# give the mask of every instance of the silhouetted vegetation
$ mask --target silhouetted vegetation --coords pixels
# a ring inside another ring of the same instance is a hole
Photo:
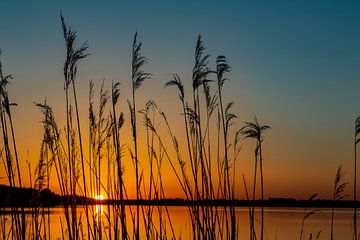
[[[264,201],[264,191],[263,168],[262,144],[264,139],[263,132],[268,129],[270,129],[270,127],[266,125],[260,125],[256,117],[254,122],[247,122],[241,132],[246,138],[252,138],[256,140],[255,155],[254,181],[253,190],[253,200],[255,200],[256,182],[257,164],[258,160],[260,163],[260,172],[261,194],[261,200]],[[264,207],[262,204],[261,209],[261,228],[260,239],[262,240],[264,237]],[[254,216],[254,206],[251,212],[251,223],[250,225],[252,234],[250,238],[255,237]]]
[[[77,33],[67,26],[61,13],[61,23],[65,45],[65,60],[63,65],[66,123],[64,131],[59,127],[51,105],[46,101],[34,104],[42,113],[42,140],[38,162],[33,173],[28,162],[30,188],[23,187],[20,167],[11,108],[16,105],[10,101],[7,86],[13,75],[4,75],[0,60],[0,113],[3,145],[0,153],[3,167],[9,186],[0,186],[0,234],[3,239],[51,239],[50,207],[59,205],[63,208],[65,221],[60,219],[62,239],[182,239],[181,233],[175,232],[168,206],[187,206],[190,218],[190,234],[192,239],[239,239],[240,225],[236,210],[237,205],[249,208],[249,231],[251,240],[265,239],[266,225],[264,219],[264,207],[305,207],[301,225],[300,240],[308,237],[304,232],[306,220],[317,212],[314,208],[328,207],[332,209],[330,240],[334,239],[334,207],[354,208],[354,234],[355,240],[357,235],[356,160],[356,147],[359,142],[360,118],[355,123],[354,201],[342,201],[345,185],[341,166],[336,175],[332,200],[315,200],[315,194],[307,200],[285,199],[265,199],[263,158],[264,134],[271,126],[260,124],[256,117],[253,122],[245,122],[244,127],[236,127],[237,115],[232,111],[234,102],[227,102],[223,89],[231,69],[228,59],[223,55],[219,55],[213,64],[201,36],[196,41],[191,79],[186,80],[192,85],[188,92],[186,85],[177,73],[163,86],[177,88],[181,110],[181,125],[175,126],[154,100],[150,100],[142,107],[137,105],[137,91],[152,75],[144,70],[148,60],[142,53],[142,46],[136,31],[132,44],[131,75],[131,99],[127,100],[132,141],[124,139],[122,132],[126,118],[124,111],[120,109],[120,82],[113,81],[109,92],[103,81],[98,92],[93,81],[89,82],[88,115],[88,140],[82,137],[85,129],[80,118],[76,87],[78,63],[89,56],[87,41],[77,46]],[[244,139],[255,139],[253,180],[248,184],[243,178],[247,200],[236,199],[236,188],[240,185],[238,181],[240,142]],[[164,164],[169,165],[176,179],[185,199],[168,199],[164,187]],[[135,199],[129,199],[129,189],[125,183],[125,165],[134,167],[136,192]],[[255,208],[261,207],[260,230],[256,231]],[[50,192],[50,179],[56,179],[60,195]],[[108,210],[106,214],[100,213],[97,204],[103,204]],[[142,129],[145,136],[142,147],[138,138]],[[258,173],[260,171],[260,199],[257,195]],[[174,127],[180,130],[185,137],[180,138],[175,135]],[[12,216],[10,226],[4,224],[8,213]],[[85,215],[76,210],[78,205],[84,205]],[[145,154],[140,156],[139,149],[145,149]],[[320,230],[314,238],[319,239],[321,235]],[[125,154],[130,155],[130,159],[124,158]],[[249,194],[247,184],[252,187]],[[310,232],[309,239],[313,238]]]
[[[338,201],[342,199],[344,196],[345,186],[346,188],[347,183],[343,182],[343,180],[344,174],[342,170],[342,166],[340,165],[337,170],[336,176],[335,177],[334,186],[333,199],[334,201]],[[334,227],[334,208],[332,208],[331,221],[330,240],[332,240],[334,239],[333,235]]]
[[[360,141],[360,140],[358,137],[358,136],[360,132],[360,117],[357,117],[355,121],[354,141],[354,182],[353,180],[354,201],[357,201],[357,146]],[[354,211],[353,220],[354,236],[353,234],[354,240],[356,240],[358,239],[357,228],[357,208],[355,205]]]

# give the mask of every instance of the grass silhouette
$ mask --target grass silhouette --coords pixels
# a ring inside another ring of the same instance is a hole
[[[244,127],[241,132],[245,137],[246,138],[252,138],[256,140],[255,155],[255,161],[253,189],[253,200],[255,200],[256,181],[257,165],[258,160],[260,163],[260,173],[261,195],[261,199],[263,202],[264,198],[264,191],[263,168],[262,144],[262,143],[264,139],[263,132],[268,129],[270,129],[270,127],[266,125],[260,125],[256,117],[255,116],[254,122],[246,122]],[[261,210],[261,228],[260,239],[263,240],[264,238],[264,208],[262,203]],[[252,231],[255,236],[254,219],[254,208],[252,208],[251,223]]]
[[[190,218],[189,234],[192,239],[240,239],[240,222],[235,210],[235,194],[238,157],[242,138],[255,140],[253,181],[248,183],[243,179],[247,199],[255,201],[259,171],[261,196],[260,201],[261,213],[260,230],[256,232],[255,206],[249,206],[250,240],[265,239],[263,151],[264,134],[270,127],[259,123],[257,118],[238,129],[233,126],[238,116],[232,112],[233,102],[225,102],[226,97],[223,88],[228,79],[227,75],[231,70],[228,60],[223,54],[216,58],[216,69],[210,69],[211,60],[201,36],[197,36],[191,79],[191,89],[188,93],[179,75],[175,73],[172,78],[163,85],[167,88],[175,87],[178,94],[181,110],[182,126],[174,126],[155,101],[151,100],[142,107],[138,106],[137,91],[145,80],[150,79],[151,74],[143,70],[148,61],[142,52],[142,46],[136,31],[132,44],[131,75],[131,99],[127,101],[132,141],[127,141],[122,134],[126,117],[124,111],[119,109],[121,82],[112,82],[110,91],[106,89],[103,81],[98,92],[91,80],[89,84],[88,109],[88,139],[83,138],[85,129],[80,118],[76,87],[78,63],[88,56],[89,45],[85,42],[77,46],[77,33],[66,24],[64,17],[60,14],[66,53],[63,69],[66,119],[66,124],[64,134],[58,126],[52,107],[47,101],[34,104],[41,110],[43,131],[39,161],[35,170],[35,182],[32,182],[30,165],[30,185],[38,191],[49,188],[51,175],[54,169],[61,196],[65,221],[60,219],[62,239],[181,239],[181,233],[176,233],[168,206],[156,205],[140,205],[142,199],[159,201],[167,198],[164,186],[164,164],[169,165],[186,200],[195,203],[187,206]],[[12,106],[6,86],[13,76],[4,74],[0,60],[0,110],[3,146],[1,153],[4,169],[10,187],[22,187],[22,176],[20,172],[15,133],[11,111]],[[3,239],[51,239],[49,209],[46,213],[35,194],[31,216],[26,216],[23,208],[18,211],[15,207],[11,207],[11,223],[9,229],[5,223],[5,216],[0,215],[0,234]],[[125,200],[129,200],[129,189],[125,182],[125,167],[128,163],[134,166],[136,194],[135,209],[125,204]],[[340,166],[336,174],[333,196],[333,200],[341,200],[346,183],[342,182],[343,174]],[[106,213],[102,215],[97,207],[90,204],[89,198],[103,195],[114,201],[108,202]],[[355,122],[355,146],[354,201],[356,201],[356,148],[359,141],[357,137],[360,130],[360,117]],[[305,209],[301,226],[300,239],[305,237],[304,230],[305,220],[317,212],[311,209]],[[334,208],[332,210],[330,239],[333,239]],[[179,128],[186,137],[182,138],[177,137],[173,128]],[[357,236],[356,206],[354,212],[354,238]],[[84,203],[85,216],[78,212],[77,206]],[[139,136],[144,133],[144,146],[140,146]],[[225,204],[218,205],[208,204],[222,200]],[[129,154],[131,158],[127,163],[124,154]],[[140,156],[139,149],[145,149],[145,154]],[[141,133],[140,121],[146,130]],[[83,151],[87,143],[89,152]],[[249,195],[248,186],[253,186]],[[143,167],[145,163],[150,167],[147,169]],[[320,237],[320,231],[315,238]]]

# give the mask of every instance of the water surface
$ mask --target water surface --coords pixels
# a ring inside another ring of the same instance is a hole
[[[274,240],[279,240],[300,239],[301,227],[305,212],[310,211],[303,208],[265,208],[265,227],[264,231],[265,235],[265,239]],[[181,206],[177,207],[172,206],[167,208],[171,219],[169,221],[165,207],[162,207],[162,216],[166,221],[167,225],[166,227],[167,235],[171,238],[172,234],[170,226],[170,222],[175,234],[177,238],[186,239],[191,239],[191,232],[189,211],[188,207]],[[317,212],[305,220],[304,225],[304,239],[309,239],[310,233],[314,237],[321,231],[320,239],[330,239],[331,209],[311,209]],[[352,223],[353,213],[351,209],[335,209],[334,234],[334,239],[352,239]],[[64,211],[62,207],[50,208],[50,212],[44,214],[50,218],[45,221],[49,220],[50,224],[51,239],[62,238],[61,232],[63,228],[66,232]],[[249,215],[248,208],[244,207],[236,207],[236,215],[239,226],[239,235],[240,239],[249,239]],[[107,220],[108,212],[113,210],[111,206],[103,205],[90,206],[90,212],[96,215],[96,221],[102,220],[102,231],[106,232],[109,231],[109,224]],[[79,206],[77,209],[78,216],[81,216],[82,222],[81,226],[83,234],[87,235],[87,222],[85,218],[85,207]],[[128,232],[132,232],[133,226],[130,215],[136,213],[136,207],[127,207],[127,218]],[[260,228],[260,208],[256,209],[256,230],[259,235]],[[154,211],[152,220],[157,228],[159,217],[158,210],[154,206]],[[9,212],[6,215],[6,227],[9,228],[11,223]],[[145,230],[142,223],[141,230],[141,238],[145,238]],[[27,216],[31,219],[31,212],[27,212]],[[144,217],[141,212],[141,224]]]

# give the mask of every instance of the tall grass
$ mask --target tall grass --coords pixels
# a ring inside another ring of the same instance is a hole
[[[76,92],[75,83],[77,72],[77,67],[79,60],[86,58],[89,54],[86,53],[89,46],[85,41],[79,48],[75,47],[76,36],[77,38],[76,32],[71,29],[71,27],[67,27],[64,18],[61,13],[61,20],[66,49],[66,56],[63,69],[64,73],[64,86],[66,102],[66,116],[67,148],[67,154],[69,166],[69,178],[71,202],[72,230],[68,231],[69,235],[69,238],[77,238],[78,232],[77,220],[75,202],[77,179],[78,177],[76,171],[76,158],[75,154],[76,146],[75,131],[72,126],[72,107],[69,101],[69,87],[72,85],[76,119],[81,161],[83,184],[83,190],[86,198],[87,197],[86,182],[84,166],[84,158],[83,153],[81,131]],[[88,210],[86,206],[86,215],[88,214]]]
[[[358,136],[360,132],[360,117],[357,117],[355,121],[354,141],[354,178],[353,191],[354,191],[353,195],[355,204],[354,211],[353,220],[354,240],[356,240],[358,239],[357,222],[357,203],[356,205],[357,199],[357,146],[360,141],[360,140],[358,137]]]
[[[253,184],[253,200],[255,200],[256,182],[257,164],[258,160],[260,164],[260,177],[261,197],[261,224],[260,239],[263,240],[264,238],[264,207],[263,203],[264,197],[264,190],[263,167],[262,144],[264,137],[264,131],[271,128],[266,125],[261,125],[255,116],[254,122],[246,122],[244,128],[240,132],[247,138],[251,138],[256,140],[255,155],[254,181]],[[252,232],[252,236],[255,236],[254,217],[254,206],[252,209],[251,222]]]
[[[194,59],[191,77],[184,83],[177,73],[165,83],[165,87],[176,87],[181,108],[181,125],[173,123],[155,100],[148,100],[144,107],[138,106],[137,91],[151,75],[143,69],[148,61],[142,53],[142,45],[136,32],[132,42],[131,77],[131,98],[128,102],[132,142],[125,141],[122,132],[126,126],[125,115],[120,108],[120,82],[113,82],[109,91],[103,81],[98,92],[93,81],[89,82],[88,115],[88,139],[83,139],[84,123],[81,119],[76,89],[78,63],[89,56],[87,41],[77,46],[77,34],[66,24],[63,15],[61,19],[66,54],[63,68],[66,121],[65,132],[58,125],[52,108],[48,102],[36,103],[42,114],[43,135],[39,159],[35,172],[35,181],[30,183],[37,191],[34,197],[34,204],[31,220],[26,219],[24,211],[12,209],[11,230],[6,229],[4,219],[1,215],[0,233],[3,240],[12,237],[18,239],[34,238],[51,239],[51,230],[48,212],[40,204],[39,193],[50,186],[51,174],[54,168],[56,178],[62,199],[65,221],[61,220],[62,237],[68,239],[180,239],[181,235],[175,232],[172,217],[167,206],[161,206],[160,201],[167,198],[164,186],[164,167],[169,166],[188,204],[190,219],[190,233],[192,239],[238,239],[240,235],[240,223],[235,211],[235,204],[238,186],[237,175],[241,166],[238,162],[242,137],[255,140],[254,161],[254,179],[249,183],[250,192],[244,178],[245,192],[248,200],[257,200],[257,190],[260,181],[261,224],[259,232],[255,228],[255,206],[249,206],[250,240],[265,239],[264,202],[264,177],[263,152],[264,134],[270,127],[259,123],[257,119],[252,122],[246,122],[244,127],[236,127],[237,116],[233,111],[234,102],[228,102],[224,87],[231,69],[228,59],[223,55],[218,56],[213,63],[207,52],[202,37],[199,35],[195,44]],[[9,99],[9,95],[6,87],[12,75],[3,75],[2,66],[0,60],[0,112],[3,144],[2,159],[9,185],[22,187],[20,166],[11,109],[14,104]],[[126,205],[130,191],[125,182],[125,167],[132,163],[134,167],[136,192],[135,199],[136,210]],[[342,183],[342,171],[339,167],[336,177],[333,196],[335,200],[341,199],[343,190],[346,184]],[[109,199],[106,213],[101,213],[102,210],[89,204],[94,196],[104,195]],[[356,147],[358,143],[357,136],[360,131],[360,119],[357,118],[355,132],[355,159],[354,198],[356,202]],[[305,220],[316,212],[306,209],[301,228],[300,239],[304,238],[304,230]],[[77,204],[85,204],[85,216],[81,215],[77,210]],[[153,200],[157,205],[141,205],[141,200]],[[180,129],[185,137],[177,138],[175,128]],[[333,239],[334,210],[332,210],[331,239]],[[354,214],[354,233],[356,237],[356,211],[355,207]],[[144,141],[138,140],[144,128]],[[140,149],[144,149],[146,154],[140,155]],[[143,226],[145,234],[140,234]],[[132,161],[127,161],[129,154]],[[187,84],[192,85],[188,91]],[[153,220],[158,216],[158,221]]]
[[[13,123],[11,110],[12,106],[16,106],[16,104],[10,101],[7,86],[12,78],[13,78],[11,74],[7,75],[3,73],[3,69],[1,59],[0,60],[0,112],[1,120],[2,136],[5,155],[5,159],[3,158],[3,163],[5,170],[6,174],[10,187],[22,187],[20,167],[19,166],[19,161]],[[26,229],[26,220],[25,215],[24,208],[21,208],[20,212],[12,210],[11,220],[12,222],[11,227],[11,231],[12,237],[16,237],[18,239],[25,239]],[[15,156],[15,167],[13,161],[13,156]],[[18,177],[18,181],[16,183],[16,179],[15,174]],[[2,53],[0,48],[0,58]],[[9,127],[10,131],[11,136],[9,136]],[[12,143],[12,151],[11,148],[11,141]]]
[[[132,48],[132,102],[129,101],[129,105],[131,120],[132,133],[133,137],[134,149],[133,161],[135,162],[136,182],[136,198],[137,202],[136,207],[136,220],[135,237],[137,240],[140,239],[139,226],[140,216],[139,218],[140,211],[139,207],[140,191],[139,166],[138,150],[138,146],[137,135],[138,137],[137,128],[137,120],[136,116],[137,112],[135,92],[142,85],[143,81],[150,78],[150,74],[142,70],[142,67],[147,63],[147,59],[141,54],[142,43],[137,41],[137,32],[135,32]]]
[[[239,133],[236,134],[233,145],[234,151],[231,159],[228,150],[231,145],[229,142],[229,137],[230,129],[236,116],[230,110],[233,104],[231,102],[224,107],[222,95],[222,89],[226,79],[225,74],[231,71],[225,56],[219,56],[216,62],[217,66],[215,72],[208,67],[210,55],[204,53],[205,49],[201,36],[199,36],[196,44],[195,51],[194,65],[192,73],[192,105],[187,102],[183,83],[178,75],[174,73],[174,78],[166,83],[165,86],[174,86],[178,89],[180,101],[183,109],[184,127],[186,139],[185,148],[187,151],[185,158],[180,154],[180,149],[178,140],[174,135],[170,125],[164,113],[162,113],[164,119],[174,148],[177,155],[177,163],[170,159],[172,166],[179,165],[173,168],[180,183],[187,199],[196,202],[200,203],[200,205],[189,206],[192,224],[192,239],[214,239],[219,238],[238,239],[238,224],[236,223],[235,210],[233,203],[235,188],[235,161],[238,155],[239,149],[238,150]],[[216,206],[204,206],[206,200],[224,199],[225,203],[222,211]],[[214,118],[213,113],[217,113],[217,126],[216,137],[217,141],[212,141],[213,136],[211,130],[212,123]],[[211,91],[211,76],[216,73],[217,83],[216,91]],[[190,170],[191,176],[189,177],[185,167],[190,164]],[[204,96],[201,97],[199,89],[202,85]],[[212,171],[218,172],[218,177],[214,179]],[[217,162],[215,170],[212,164],[213,160]],[[230,162],[233,162],[233,169],[230,168]],[[217,151],[216,156],[213,156],[215,148]],[[204,102],[200,102],[203,97]]]
[[[305,235],[305,230],[304,232],[305,226],[305,221],[318,212],[318,211],[311,208],[306,207],[304,210],[303,216],[301,224],[300,235],[299,239],[301,240],[304,239]],[[315,193],[311,195],[308,200],[310,202],[314,200],[317,196],[317,194]],[[321,230],[319,231],[318,232],[316,236],[316,239],[319,239],[321,234]],[[309,240],[312,239],[312,233],[310,233],[309,236]]]
[[[333,201],[338,201],[342,199],[343,199],[344,195],[345,188],[347,184],[348,183],[344,182],[343,181],[344,174],[342,170],[342,166],[340,165],[337,170],[334,183],[333,196]],[[334,211],[334,207],[332,207],[331,212],[331,219],[330,236],[330,240],[333,240],[334,238],[334,233],[333,235],[334,229],[334,219],[335,215]]]
[[[67,51],[66,58],[64,65],[64,75],[65,85],[64,83],[66,94],[66,101],[68,106],[68,88],[71,83],[72,86],[75,109],[77,128],[79,143],[80,155],[82,172],[83,186],[83,190],[85,198],[88,196],[87,191],[87,187],[85,175],[85,169],[83,147],[82,140],[81,127],[79,115],[78,104],[75,84],[77,69],[77,64],[80,59],[86,58],[89,54],[85,53],[89,47],[87,42],[83,43],[78,49],[75,49],[74,46],[76,38],[76,32],[71,30],[71,28],[66,26],[64,19],[61,13],[61,19],[63,31],[64,41],[65,39],[66,47]],[[88,209],[86,205],[86,215],[88,215]],[[69,133],[69,129],[67,129],[68,135]]]
[[[117,169],[118,184],[120,205],[120,222],[122,235],[122,239],[126,239],[127,237],[125,210],[123,185],[123,167],[121,150],[120,135],[120,130],[124,123],[124,116],[122,112],[120,114],[118,118],[116,111],[116,106],[119,100],[120,94],[120,84],[118,81],[116,84],[112,83],[111,99],[112,105],[112,124],[113,134],[114,138],[113,138],[115,150],[115,158]],[[114,236],[116,240],[118,238],[117,233],[117,229],[118,219],[116,216],[115,223],[115,232]],[[117,196],[118,194],[114,195]]]

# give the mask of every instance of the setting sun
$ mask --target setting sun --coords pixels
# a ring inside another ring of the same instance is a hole
[[[100,201],[104,200],[104,196],[100,194],[101,195],[95,195],[94,199],[95,197],[95,200],[99,200]]]

